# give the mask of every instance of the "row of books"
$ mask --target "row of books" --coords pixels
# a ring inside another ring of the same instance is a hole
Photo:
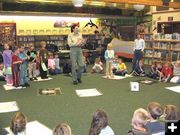
[[[158,33],[154,34],[153,38],[158,40],[162,40],[160,39],[165,40],[180,40],[180,34],[176,33],[170,34],[165,34]]]
[[[144,60],[144,64],[147,65],[152,65],[153,60],[151,59],[145,58]]]
[[[18,41],[21,42],[25,42],[38,41],[42,41],[45,40],[43,41],[53,40],[57,41],[58,40],[67,40],[67,36],[18,36]]]
[[[172,50],[180,50],[180,43],[176,43],[178,44],[172,44],[171,47]]]
[[[153,45],[152,42],[147,42],[145,46],[145,48],[150,49],[148,48],[154,49],[158,49],[173,50],[180,50],[180,43],[169,43],[159,42],[155,42]]]
[[[170,45],[170,44],[162,42],[158,42],[154,43],[154,48],[165,49],[169,49]]]
[[[153,57],[160,58],[164,58],[169,57],[170,54],[166,51],[155,51],[149,50],[145,50],[144,56],[145,55],[147,57]]]

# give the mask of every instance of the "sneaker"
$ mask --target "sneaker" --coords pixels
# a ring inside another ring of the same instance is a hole
[[[78,83],[82,83],[82,80],[81,79],[77,79]]]
[[[76,85],[79,83],[77,81],[73,81],[73,84]]]
[[[33,78],[30,78],[30,81],[33,81]]]
[[[27,87],[24,85],[20,85],[20,87],[25,88]]]

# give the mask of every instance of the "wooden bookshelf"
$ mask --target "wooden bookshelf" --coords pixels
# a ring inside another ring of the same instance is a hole
[[[180,40],[167,40],[169,39],[166,40],[162,39],[164,40],[159,40],[155,39],[157,40],[153,40],[153,42],[167,42],[180,43]]]
[[[167,60],[171,62],[172,61],[180,60],[180,40],[172,39],[174,40],[166,39],[153,39],[153,35],[148,33],[144,36],[148,39],[152,39],[150,40],[145,40],[146,48],[145,46],[144,53],[144,63],[146,66],[150,65],[155,61],[165,61]],[[165,37],[165,35],[160,35],[163,36]]]

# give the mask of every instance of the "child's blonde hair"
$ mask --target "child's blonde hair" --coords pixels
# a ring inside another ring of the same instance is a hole
[[[112,43],[108,43],[107,47],[108,49],[112,49],[112,45],[113,47]]]
[[[62,124],[58,124],[53,131],[53,135],[71,135],[71,129],[69,125],[65,123],[60,123]]]
[[[145,109],[141,108],[140,108],[136,110],[135,110],[133,115],[132,122],[132,126],[139,126],[144,127],[144,126],[149,118],[148,113]]]
[[[11,121],[10,128],[15,135],[16,135],[21,132],[24,132],[26,128],[26,124],[27,122],[26,118],[24,114],[20,112],[17,112],[14,116]]]

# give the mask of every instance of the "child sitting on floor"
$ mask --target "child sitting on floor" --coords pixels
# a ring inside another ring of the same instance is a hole
[[[119,60],[118,55],[115,55],[115,57],[112,63],[112,68],[114,74],[118,69],[119,65]]]
[[[170,65],[169,66],[169,62],[166,62],[163,66],[163,67],[160,74],[159,81],[163,81],[162,80],[165,82],[169,82],[172,76],[172,69]]]
[[[157,62],[155,62],[151,65],[151,69],[148,75],[149,77],[153,79],[157,79],[159,74],[158,71]]]
[[[13,118],[12,117],[10,128],[14,135],[26,135],[26,126],[27,122],[26,118],[24,114],[20,112],[17,112]]]
[[[169,81],[172,83],[180,83],[180,61],[175,61],[177,62],[172,62],[173,68],[173,75],[174,77]]]
[[[0,65],[0,81],[5,81],[4,68],[4,66],[2,62]]]
[[[59,55],[57,53],[54,55],[55,67],[55,68],[58,74],[62,73],[61,72],[60,63]]]
[[[125,64],[122,59],[118,59],[118,68],[115,72],[114,74],[117,75],[122,75],[123,76],[127,74],[127,68]]]
[[[86,73],[87,71],[87,62],[85,56],[83,56],[83,59],[82,57],[84,65],[82,69],[82,73]]]
[[[51,75],[55,75],[60,73],[60,70],[58,69],[56,69],[55,59],[54,58],[52,52],[49,56],[48,60],[48,64],[49,74]]]
[[[148,112],[142,108],[140,108],[136,110],[135,111],[133,115],[132,122],[133,129],[128,132],[128,135],[150,135],[150,134],[146,128],[145,125],[148,119],[149,119]]]
[[[140,60],[131,74],[135,76],[145,76],[144,65],[143,64],[143,60]]]
[[[163,109],[161,105],[159,103],[155,102],[152,102],[148,104],[147,109],[149,113],[150,117],[150,119],[146,124],[147,129],[148,129],[151,134],[162,133],[162,134],[164,133],[165,135],[165,123],[160,121],[160,118],[163,114]]]
[[[53,131],[53,135],[73,135],[71,133],[71,129],[69,125],[65,123],[60,123],[62,124],[58,124]]]
[[[104,73],[103,63],[101,61],[100,57],[99,57],[95,59],[95,62],[93,67],[92,68],[92,73]]]

